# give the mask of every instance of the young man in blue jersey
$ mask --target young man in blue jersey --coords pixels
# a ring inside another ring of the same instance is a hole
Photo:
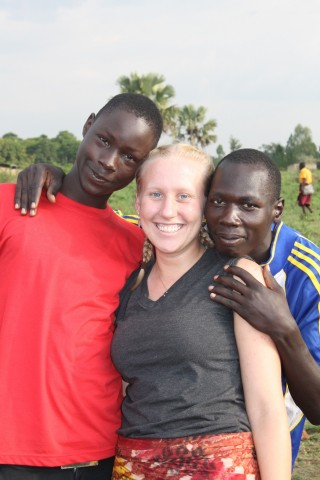
[[[216,169],[208,199],[205,213],[209,229],[218,250],[233,256],[248,255],[263,266],[267,289],[239,267],[228,267],[229,275],[217,278],[211,292],[212,299],[232,308],[255,327],[271,336],[279,351],[286,377],[283,381],[293,444],[293,460],[297,455],[304,423],[304,414],[312,423],[320,424],[320,380],[319,293],[320,251],[318,247],[281,222],[284,202],[280,197],[281,175],[275,164],[264,153],[251,149],[241,149],[230,154],[221,161]],[[32,206],[31,213],[35,214],[42,185],[46,183],[49,197],[59,191],[61,183],[59,176],[65,175],[48,165],[37,164],[24,171],[19,179],[16,200],[17,206],[22,208],[25,214]],[[232,275],[237,275],[244,283],[237,282]],[[276,279],[269,273],[269,269]]]
[[[218,165],[215,171],[208,197],[205,214],[209,231],[217,249],[223,253],[236,257],[248,255],[263,266],[267,289],[241,268],[233,266],[226,269],[228,274],[214,279],[214,284],[210,288],[212,300],[231,308],[243,317],[254,327],[271,336],[277,347],[281,358],[284,373],[283,386],[291,431],[294,462],[298,452],[305,419],[304,415],[313,423],[320,424],[320,338],[319,334],[320,250],[317,246],[281,221],[284,203],[280,196],[281,186],[281,176],[277,167],[266,154],[253,149],[241,149],[226,156]],[[234,275],[240,278],[242,282],[235,280]]]

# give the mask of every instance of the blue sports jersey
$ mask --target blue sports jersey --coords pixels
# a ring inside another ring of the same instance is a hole
[[[291,313],[298,325],[304,340],[316,362],[320,365],[320,325],[319,320],[320,304],[319,300],[320,286],[320,248],[299,233],[282,222],[274,227],[274,237],[271,245],[270,258],[267,263],[273,275],[279,284],[284,288]],[[285,378],[283,375],[283,387],[291,433],[293,465],[298,453],[305,419],[301,411],[294,402],[287,387]]]
[[[271,246],[269,260],[261,266],[268,264],[272,274],[285,291],[287,300],[291,313],[298,325],[304,340],[316,362],[320,365],[320,304],[319,300],[320,286],[320,248],[306,238],[302,234],[281,222],[273,226],[273,240]],[[293,401],[287,386],[284,374],[282,380],[285,400],[290,428],[292,447],[292,462],[293,466],[298,453],[305,419],[302,412]],[[117,213],[129,221],[138,225],[139,215],[124,215],[119,210]]]

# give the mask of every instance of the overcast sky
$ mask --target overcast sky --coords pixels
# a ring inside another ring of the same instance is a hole
[[[320,145],[320,0],[55,0],[0,0],[0,136],[11,131],[24,138],[45,134],[51,138],[63,130],[68,130],[80,138],[83,124],[90,113],[96,111],[112,96],[119,93],[116,81],[120,75],[155,73],[161,74],[176,91],[175,103],[180,106],[190,103],[197,107],[203,105],[208,109],[208,118],[216,119],[218,140],[228,152],[229,136],[237,137],[243,146],[258,148],[265,143],[278,142],[284,144],[298,123],[311,129],[315,143]]]

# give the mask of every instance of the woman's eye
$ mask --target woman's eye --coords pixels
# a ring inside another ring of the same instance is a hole
[[[159,192],[153,192],[149,194],[150,196],[151,197],[157,199],[161,198],[161,193]]]
[[[242,205],[244,206],[243,207],[247,209],[254,209],[255,207],[256,206],[250,203],[246,203]]]
[[[213,198],[212,203],[217,206],[221,206],[223,204],[222,200],[218,199],[214,199]]]
[[[180,194],[179,197],[180,200],[187,200],[189,197],[189,195],[187,194]]]

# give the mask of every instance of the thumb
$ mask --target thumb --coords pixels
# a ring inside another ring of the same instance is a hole
[[[56,195],[59,190],[59,188],[53,183],[51,183],[48,187],[47,192],[47,196],[48,200],[52,203],[55,203],[56,199]]]
[[[263,275],[267,288],[271,289],[272,290],[276,290],[278,286],[278,284],[274,278],[270,271],[269,265],[265,265],[263,268]]]

